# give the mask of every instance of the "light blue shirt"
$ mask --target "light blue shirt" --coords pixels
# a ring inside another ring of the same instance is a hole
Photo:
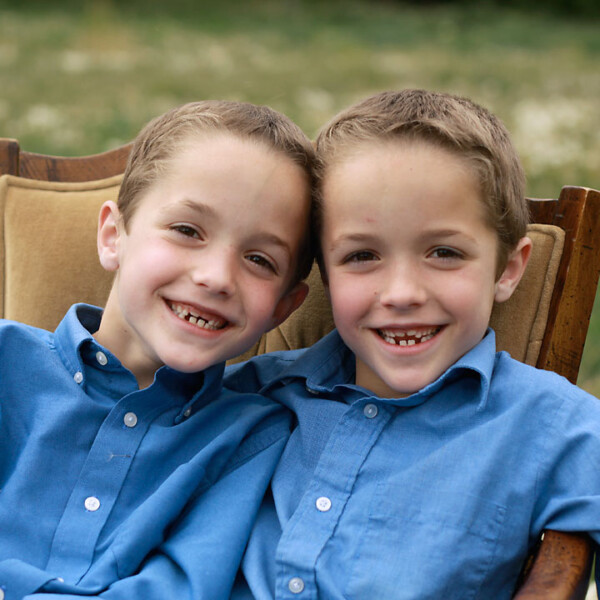
[[[140,391],[134,377],[114,356],[97,344],[90,333],[98,330],[101,310],[84,305],[73,306],[54,334],[9,321],[0,321],[0,593],[6,600],[98,597],[119,600],[172,600],[228,598],[259,504],[289,434],[289,411],[257,395],[235,393],[221,389],[223,364],[195,374],[182,374],[163,366],[151,386]]]
[[[294,410],[299,421],[287,445],[258,518],[243,563],[243,572],[255,599],[391,599],[498,600],[510,598],[525,557],[545,528],[574,532],[587,531],[600,542],[600,402],[555,374],[530,368],[496,351],[493,331],[430,386],[405,399],[383,399],[354,384],[354,358],[335,331],[308,350],[259,357],[232,369],[224,381],[234,389],[257,389]],[[251,597],[241,576],[233,598]]]

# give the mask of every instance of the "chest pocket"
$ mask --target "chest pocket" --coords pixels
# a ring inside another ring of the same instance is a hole
[[[408,599],[421,598],[425,599],[464,600],[477,598],[486,576],[493,562],[497,544],[504,523],[506,508],[465,492],[386,483],[378,485],[369,509],[367,530],[360,547],[348,585],[346,597],[354,599],[381,598]]]

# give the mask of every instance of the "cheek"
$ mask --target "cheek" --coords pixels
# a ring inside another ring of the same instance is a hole
[[[272,318],[276,306],[283,293],[281,286],[265,281],[257,281],[256,279],[239,274],[238,277],[238,289],[247,314],[252,318],[258,321],[263,321]]]
[[[468,277],[458,278],[448,282],[444,289],[445,309],[463,322],[466,328],[486,328],[493,306],[494,292],[495,286],[488,277]]]
[[[347,277],[334,277],[329,281],[330,289],[330,294],[332,307],[336,321],[344,322],[357,318],[367,310],[374,295],[370,292],[366,282],[357,281],[357,278]]]
[[[135,261],[139,268],[143,268],[158,272],[165,269],[174,270],[182,270],[186,260],[186,253],[182,252],[180,248],[164,242],[162,239],[148,239],[143,245],[138,247],[138,251],[135,254]]]

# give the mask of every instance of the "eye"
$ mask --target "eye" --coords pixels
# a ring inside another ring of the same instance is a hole
[[[378,260],[376,254],[368,250],[360,250],[350,254],[344,259],[343,263],[350,263],[354,262],[358,263]]]
[[[464,258],[463,253],[453,248],[449,247],[437,247],[431,251],[429,256],[433,258],[444,260],[458,260]]]
[[[262,269],[264,269],[273,273],[277,273],[277,270],[274,264],[269,260],[263,256],[258,254],[252,254],[246,256],[246,260],[256,265]]]
[[[194,227],[190,225],[186,224],[175,224],[170,227],[171,230],[176,232],[181,235],[187,237],[199,239],[201,238],[199,231]]]

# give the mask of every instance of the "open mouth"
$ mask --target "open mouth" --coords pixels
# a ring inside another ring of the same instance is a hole
[[[378,329],[376,330],[379,336],[385,341],[390,344],[402,346],[413,346],[427,341],[431,339],[441,331],[442,327],[438,326],[439,327],[433,327],[418,329],[399,330],[395,329]]]
[[[200,314],[189,306],[173,302],[168,302],[169,307],[174,314],[181,319],[186,321],[202,329],[211,330],[218,330],[223,329],[230,323],[225,319],[213,314]]]

